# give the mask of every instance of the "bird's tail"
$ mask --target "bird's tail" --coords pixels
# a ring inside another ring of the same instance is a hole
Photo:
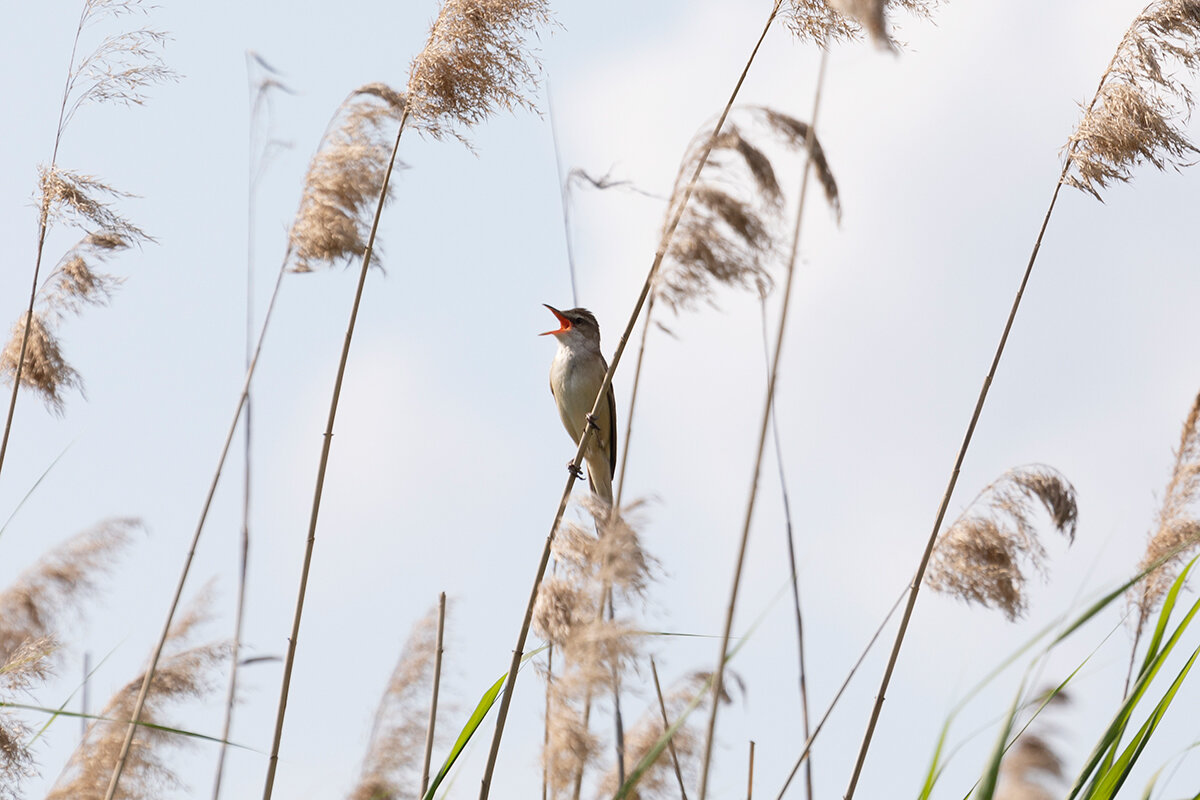
[[[613,493],[611,467],[605,458],[602,464],[593,464],[591,459],[587,459],[587,471],[589,483],[592,493],[601,499],[611,507],[613,502]]]

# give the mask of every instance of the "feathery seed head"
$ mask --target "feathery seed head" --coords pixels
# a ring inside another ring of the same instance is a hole
[[[0,372],[11,385],[21,364],[20,382],[23,387],[31,389],[38,393],[48,408],[56,413],[62,413],[65,404],[63,394],[70,388],[82,389],[82,380],[79,374],[64,358],[57,338],[40,312],[35,311],[32,316],[32,324],[26,332],[28,315],[24,314],[19,318],[5,347],[0,354]],[[25,347],[23,360],[21,354],[23,342]]]

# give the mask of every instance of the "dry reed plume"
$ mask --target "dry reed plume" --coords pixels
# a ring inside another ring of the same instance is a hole
[[[686,784],[693,783],[703,739],[690,721],[678,727],[670,741],[670,747],[662,750],[641,777],[636,785],[626,796],[632,800],[653,800],[657,798],[672,798],[681,796],[680,779]],[[638,764],[649,753],[668,728],[663,722],[664,714],[672,724],[677,720],[696,696],[702,693],[708,697],[707,685],[712,676],[705,672],[694,672],[679,681],[664,697],[661,709],[656,698],[652,701],[649,708],[626,735],[626,747],[627,759],[630,764]],[[620,788],[616,768],[607,771],[599,784],[599,793],[603,796],[612,796]],[[728,703],[731,697],[723,691],[722,702]],[[678,763],[679,775],[674,772]]]
[[[227,643],[211,643],[188,647],[187,643],[196,629],[206,618],[202,600],[180,618],[172,628],[168,644],[171,651],[159,660],[140,716],[141,722],[129,748],[117,797],[123,800],[159,800],[166,788],[183,786],[167,751],[188,741],[184,736],[156,726],[168,726],[164,713],[170,706],[189,700],[203,699],[216,688],[222,664],[229,654]],[[84,737],[45,800],[99,800],[105,796],[114,766],[121,757],[128,721],[132,715],[145,676],[139,675],[119,690],[89,726]]]
[[[436,653],[438,610],[436,606],[414,625],[389,680],[376,712],[367,751],[358,783],[348,796],[349,800],[397,800],[420,797],[419,780],[433,680],[433,669]]]
[[[399,124],[405,109],[405,96],[377,82],[360,87],[340,106],[309,167],[298,212],[289,232],[289,253],[293,272],[308,272],[320,267],[361,259],[366,251],[371,225],[371,214],[379,199],[391,157],[395,126]]]
[[[781,237],[784,198],[772,161],[760,143],[744,129],[729,121],[712,143],[712,151],[678,225],[658,277],[655,296],[677,311],[703,300],[711,304],[717,285],[750,288],[765,296],[773,286],[770,270],[781,257],[776,243]],[[763,129],[790,150],[803,150],[810,134],[807,123],[770,108],[757,106],[743,108],[748,123]],[[664,219],[664,229],[679,211],[690,179],[714,134],[708,126],[694,137],[681,162]],[[812,137],[812,162],[831,208],[841,214],[836,183],[818,139]]]
[[[1136,608],[1138,618],[1136,631],[1139,637],[1147,622],[1159,606],[1178,574],[1182,564],[1200,548],[1200,519],[1195,515],[1196,503],[1200,498],[1200,396],[1198,394],[1184,423],[1171,474],[1157,516],[1155,528],[1148,538],[1147,548],[1139,565],[1143,570],[1159,564],[1131,593],[1131,602]]]
[[[1169,166],[1179,168],[1192,163],[1187,160],[1199,152],[1183,129],[1193,105],[1192,93],[1171,69],[1177,65],[1194,74],[1200,66],[1200,0],[1157,0],[1147,6],[1126,31],[1091,103],[1066,145],[1069,168],[1062,181],[1100,198],[1100,191],[1112,181],[1127,182],[1135,166],[1146,161],[1161,170]]]
[[[0,702],[6,702],[37,685],[44,683],[51,671],[51,657],[56,649],[56,642],[51,637],[27,638],[14,648],[0,651]],[[21,800],[20,782],[35,773],[34,760],[30,743],[32,730],[16,713],[5,710],[0,712],[0,800]]]
[[[91,103],[143,104],[149,86],[178,77],[164,65],[159,52],[167,37],[163,32],[145,27],[105,36],[89,54],[76,58],[83,32],[103,19],[146,13],[151,7],[138,0],[85,0],[78,24],[50,163],[39,168],[38,230],[32,289],[27,309],[15,323],[10,339],[0,354],[0,372],[14,385],[1,455],[6,448],[17,390],[21,385],[38,393],[51,410],[62,412],[65,390],[82,387],[81,377],[64,356],[54,329],[66,314],[79,314],[84,306],[105,303],[120,280],[95,270],[98,264],[115,253],[151,239],[113,208],[113,200],[129,196],[92,176],[60,167],[58,160],[59,147],[67,127],[80,108]],[[57,222],[82,230],[86,235],[60,261],[50,278],[38,288],[46,235]]]
[[[563,526],[553,548],[559,564],[557,574],[542,583],[533,615],[533,630],[554,646],[561,659],[559,670],[550,686],[547,715],[548,738],[543,755],[549,798],[578,797],[582,775],[599,751],[600,741],[589,728],[591,698],[611,690],[613,676],[624,673],[635,654],[633,628],[628,620],[606,618],[602,612],[607,594],[630,601],[641,596],[651,576],[652,561],[643,551],[636,531],[626,516],[638,507],[636,503],[611,514],[605,503],[590,496],[582,502],[598,523],[596,534],[573,522]],[[622,602],[620,608],[630,607],[629,602]]]
[[[408,86],[411,119],[421,131],[437,139],[450,136],[468,143],[460,128],[470,128],[502,110],[535,109],[531,96],[536,88],[540,64],[526,42],[541,27],[551,23],[548,0],[446,0],[442,5],[425,46],[412,62]]]
[[[986,607],[1000,609],[1012,621],[1025,613],[1028,603],[1025,587],[1028,580],[1026,564],[1044,576],[1047,555],[1033,518],[1036,504],[1040,504],[1048,514],[1053,527],[1073,542],[1078,512],[1074,487],[1058,471],[1043,465],[1032,465],[1011,469],[982,490],[963,513],[939,537],[924,579],[930,588]]]
[[[940,0],[789,0],[783,14],[787,25],[799,38],[813,41],[823,49],[836,42],[860,40],[865,32],[880,46],[891,49],[896,45],[888,30],[887,17],[893,9],[902,10],[920,18],[929,17]]]
[[[1000,779],[995,796],[996,800],[1054,800],[1062,795],[1061,789],[1052,792],[1052,787],[1064,777],[1064,763],[1047,737],[1051,729],[1043,722],[1039,722],[1033,730],[1027,729],[1018,735],[1001,762],[1000,767]],[[1058,692],[1045,703],[1055,706],[1070,702],[1065,692]]]
[[[24,642],[57,636],[56,627],[67,613],[77,613],[96,587],[96,581],[107,569],[119,551],[129,543],[132,532],[141,526],[137,520],[112,518],[74,536],[22,572],[14,582],[0,594],[0,659],[7,658],[19,649]]]

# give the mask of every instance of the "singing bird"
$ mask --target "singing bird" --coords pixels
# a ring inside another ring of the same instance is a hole
[[[608,368],[601,351],[599,326],[593,314],[583,307],[561,311],[546,304],[560,324],[560,328],[539,335],[554,335],[558,342],[558,348],[550,369],[550,388],[565,428],[577,445],[582,438],[588,418]],[[592,492],[611,505],[613,501],[612,481],[615,474],[617,454],[616,411],[613,388],[611,384],[592,421],[596,428],[584,457]]]

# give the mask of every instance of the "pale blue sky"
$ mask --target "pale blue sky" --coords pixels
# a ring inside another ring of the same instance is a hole
[[[962,433],[1061,164],[1058,154],[1139,3],[1135,0],[950,2],[929,23],[905,21],[899,58],[860,45],[833,50],[818,131],[842,190],[843,223],[815,204],[808,215],[777,403],[800,549],[814,707],[821,709],[915,567]],[[277,797],[336,798],[352,786],[376,701],[410,626],[445,590],[452,599],[446,692],[462,717],[506,665],[571,450],[545,385],[553,350],[543,301],[562,307],[570,300],[549,122],[522,114],[497,118],[472,134],[477,156],[454,143],[406,142],[396,199],[384,215],[385,274],[370,275],[339,415],[281,756]],[[164,57],[185,79],[157,89],[145,109],[86,108],[68,131],[60,161],[141,196],[121,206],[159,241],[112,264],[128,281],[108,309],[94,309],[62,328],[65,349],[88,386],[59,419],[23,396],[0,490],[4,516],[63,447],[71,448],[0,540],[0,582],[53,544],[106,515],[141,515],[151,532],[123,562],[73,642],[108,660],[94,679],[98,698],[137,672],[161,624],[241,382],[246,236],[247,48],[262,54],[296,93],[275,102],[275,134],[291,143],[263,180],[256,234],[260,314],[312,149],[337,103],[355,86],[378,79],[399,87],[436,11],[436,2],[344,2],[163,4],[150,21],[173,34]],[[1021,624],[923,592],[858,797],[915,795],[945,711],[993,664],[1070,604],[1125,577],[1140,556],[1183,419],[1200,385],[1195,247],[1196,173],[1142,171],[1098,201],[1064,191],[950,513],[1008,467],[1039,461],[1060,468],[1079,490],[1080,531],[1072,550],[1050,540],[1051,580]],[[750,477],[764,384],[756,298],[724,293],[712,308],[668,320],[678,339],[652,332],[630,458],[628,497],[649,497],[644,540],[663,565],[644,615],[649,629],[718,634]],[[714,1],[613,2],[556,4],[562,28],[541,38],[565,164],[632,180],[651,193],[667,194],[685,144],[726,99],[770,4]],[[256,384],[256,487],[248,645],[258,655],[284,652],[329,393],[353,288],[353,275],[337,271],[287,278]],[[0,31],[6,145],[0,155],[0,234],[9,244],[0,286],[0,324],[9,325],[22,310],[33,253],[35,165],[47,158],[78,4],[25,3]],[[757,740],[757,785],[774,792],[799,746],[792,619],[781,602],[734,665],[749,692],[722,715],[714,795],[741,793],[747,739]],[[597,313],[611,353],[653,255],[663,203],[637,195],[578,193],[573,208],[580,302]],[[741,98],[808,117],[818,54],[779,28],[769,36]],[[1059,740],[1074,768],[1119,694],[1129,636],[1120,630],[1085,670]],[[738,631],[764,609],[785,579],[778,482],[767,469],[753,529]],[[814,753],[819,796],[841,796],[883,663],[878,654],[867,663]],[[191,585],[218,576],[217,637],[232,629],[240,467],[231,465],[200,550]],[[532,672],[522,676],[493,797],[531,798],[539,785],[540,687]],[[281,670],[269,665],[249,670],[234,739],[267,751]],[[1133,790],[1172,753],[1199,738],[1187,687]],[[652,643],[665,679],[716,662],[714,641]],[[963,796],[993,739],[989,730],[954,759],[940,796]],[[242,751],[232,756],[230,798],[259,792],[266,756]],[[1013,677],[980,698],[955,733],[963,735],[1003,712],[1016,685]],[[1117,624],[1112,614],[1051,663],[1047,676],[1065,675]],[[57,725],[39,756],[46,777],[56,775],[78,726]],[[208,796],[214,749],[197,745],[184,767],[195,796]],[[485,747],[466,759],[450,796],[475,797]],[[55,706],[73,685],[82,657],[73,651],[61,681],[36,699]],[[180,712],[190,726],[216,733],[220,717],[213,708]],[[615,378],[619,414],[627,410],[632,361]],[[1191,765],[1173,788],[1193,792],[1200,772]],[[797,185],[798,163],[781,166],[785,187]]]

